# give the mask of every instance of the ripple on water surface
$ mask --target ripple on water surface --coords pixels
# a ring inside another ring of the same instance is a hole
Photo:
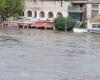
[[[77,33],[67,32],[57,32],[53,31],[37,30],[0,30],[0,80],[100,80],[100,75],[99,77],[100,71],[100,35],[98,34]]]

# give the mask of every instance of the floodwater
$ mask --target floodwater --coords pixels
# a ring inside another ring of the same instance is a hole
[[[95,34],[81,33],[63,32],[39,30],[28,29],[26,30],[0,30],[0,80],[100,80],[100,34]]]

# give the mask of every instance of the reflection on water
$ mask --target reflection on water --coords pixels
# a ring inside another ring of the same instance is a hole
[[[43,31],[45,30],[0,30],[0,80],[100,80],[100,75],[99,77],[100,71],[100,35],[98,34],[78,33],[66,32]]]

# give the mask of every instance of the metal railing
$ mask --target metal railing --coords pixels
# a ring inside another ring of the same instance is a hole
[[[81,7],[69,6],[68,9],[69,12],[84,12],[85,8],[83,7]]]
[[[70,0],[73,1],[89,1],[87,0]]]

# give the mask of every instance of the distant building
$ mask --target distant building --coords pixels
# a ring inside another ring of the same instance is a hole
[[[100,0],[89,0],[87,4],[87,15],[86,13],[87,17],[87,28],[89,31],[96,30],[96,29],[100,30]]]

